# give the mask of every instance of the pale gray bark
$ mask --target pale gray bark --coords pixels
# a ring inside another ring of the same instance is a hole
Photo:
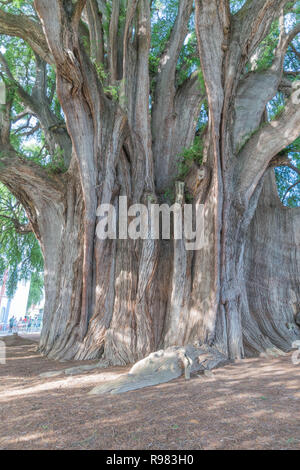
[[[295,320],[300,308],[299,275],[300,262],[299,255],[300,214],[298,209],[290,209],[283,206],[278,196],[275,180],[274,171],[269,170],[265,178],[264,186],[255,215],[252,221],[247,234],[247,240],[245,254],[245,273],[250,314],[255,326],[248,328],[244,328],[245,334],[244,342],[247,354],[256,354],[263,351],[258,341],[256,332],[260,331],[263,336],[269,340],[271,344],[282,350],[286,351],[290,349],[293,341],[299,338],[299,330],[296,325]],[[276,227],[282,227],[279,232]],[[247,317],[243,321],[247,322]]]
[[[193,132],[195,114],[199,114],[199,104],[201,100],[200,86],[197,87],[197,80],[193,78],[193,84],[185,86],[186,95],[185,95],[188,119],[187,125],[179,130],[176,124],[178,120],[184,119],[182,112],[183,108],[180,104],[180,94],[184,95],[183,90],[176,90],[175,82],[176,76],[176,67],[179,56],[181,50],[188,31],[188,23],[191,15],[193,4],[192,0],[182,0],[179,4],[177,17],[168,41],[161,56],[157,75],[155,78],[156,83],[152,114],[153,151],[155,164],[155,178],[158,191],[163,191],[169,186],[176,174],[176,164],[179,162],[178,149],[190,146],[193,139],[188,135],[190,128]],[[181,148],[178,142],[174,142],[178,138],[183,140]],[[175,144],[172,149],[173,142]]]

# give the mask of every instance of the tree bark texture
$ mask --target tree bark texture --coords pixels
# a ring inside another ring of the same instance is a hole
[[[148,67],[151,30],[150,5],[148,0],[127,1],[126,17],[122,35],[118,34],[119,2],[114,2],[108,37],[109,45],[109,69],[112,82],[120,84],[120,98],[118,103],[105,93],[94,64],[104,62],[103,48],[102,13],[95,1],[89,1],[85,13],[93,38],[100,47],[92,52],[94,62],[90,60],[79,39],[79,22],[87,2],[54,0],[34,0],[40,23],[35,22],[30,45],[43,60],[56,66],[58,96],[64,112],[71,149],[69,170],[64,174],[51,178],[41,175],[38,168],[23,161],[9,149],[2,135],[2,146],[7,156],[1,160],[1,179],[23,204],[42,247],[45,260],[45,279],[46,301],[40,351],[56,359],[93,359],[101,356],[115,366],[132,363],[159,349],[196,343],[212,345],[230,359],[258,354],[276,348],[286,351],[300,334],[295,318],[300,309],[299,283],[300,267],[300,210],[284,208],[277,197],[271,160],[300,134],[299,88],[295,87],[283,113],[277,120],[261,126],[266,105],[277,92],[282,76],[282,61],[289,40],[282,34],[272,69],[265,72],[244,72],[245,64],[268,33],[271,24],[286,3],[282,0],[249,2],[235,15],[230,14],[227,0],[204,0],[195,2],[195,25],[206,92],[202,91],[194,73],[180,87],[176,87],[176,68],[193,8],[193,0],[180,0],[177,18],[160,60],[151,112],[149,108],[150,80]],[[174,180],[181,151],[193,144],[200,107],[207,97],[209,110],[209,122],[204,137],[203,167],[193,169],[184,183],[188,186],[192,177],[193,202],[204,204],[205,246],[198,251],[187,251],[182,240],[99,240],[96,235],[96,209],[102,203],[111,203],[117,208],[119,196],[128,196],[128,204],[160,202],[163,193]],[[10,35],[10,17],[0,14],[0,30]],[[20,37],[25,37],[29,26],[24,21],[18,25]]]

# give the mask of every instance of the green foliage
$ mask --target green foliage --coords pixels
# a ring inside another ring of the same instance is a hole
[[[282,93],[278,92],[275,97],[271,100],[270,101],[267,106],[268,116],[269,121],[273,121],[280,118],[280,117],[284,111],[285,107],[285,99]]]
[[[94,61],[94,65],[96,69],[98,77],[102,85],[103,85],[107,82],[108,78],[108,73],[107,73],[103,64],[100,64]]]
[[[163,195],[163,200],[169,203],[173,203],[175,199],[175,181],[184,181],[194,163],[199,166],[203,163],[203,142],[201,136],[196,136],[196,137],[192,146],[188,148],[184,149],[180,155],[180,161],[178,165],[178,173],[176,178],[173,182],[170,187],[167,188]],[[185,198],[186,202],[192,202],[193,198],[186,190],[185,192]]]
[[[150,73],[155,76],[158,71],[158,68],[160,59],[159,59],[163,52],[170,37],[171,32],[178,10],[178,0],[156,0],[152,2],[152,25],[151,44],[149,62]]]
[[[1,9],[2,9],[11,13],[18,14],[22,13],[27,15],[36,16],[36,14],[33,5],[33,0],[12,0],[5,2],[1,3]]]
[[[101,64],[96,64],[98,63],[94,62],[94,65],[96,69],[98,77],[103,87],[103,89],[104,93],[110,96],[112,100],[116,102],[119,100],[120,86],[118,85],[106,85],[109,80],[109,74],[105,71],[105,67]]]
[[[257,71],[262,71],[266,70],[271,67],[274,57],[274,51],[278,43],[279,37],[279,24],[278,20],[272,24],[270,32],[266,38],[262,42],[259,47],[259,58],[257,64],[257,68],[256,66]]]
[[[300,179],[299,173],[288,167],[278,167],[275,172],[277,185],[279,196],[283,203],[285,205],[289,207],[299,207],[300,203],[300,184],[296,184]],[[281,155],[288,156],[293,166],[300,171],[300,134],[299,137],[291,144],[278,154]]]
[[[29,292],[27,306],[26,310],[27,310],[33,305],[38,305],[41,301],[43,299],[44,291],[44,281],[42,273],[34,272],[31,277],[30,287]]]
[[[19,120],[12,124],[12,130],[10,136],[10,142],[18,154],[39,164],[48,168],[49,171],[55,173],[65,171],[63,155],[61,149],[57,148],[55,152],[51,155],[48,150],[43,132],[40,127],[36,127],[35,131],[30,131],[38,123],[36,117],[31,116],[27,129],[25,125],[29,116],[24,116],[24,118]],[[5,59],[14,78],[30,96],[31,95],[35,84],[36,74],[36,66],[35,57],[30,47],[22,40],[18,38],[10,38],[0,35],[0,47],[5,50]],[[12,102],[12,108],[11,112],[13,121],[25,109],[22,99],[18,94],[16,84],[1,70],[0,77],[6,82],[7,94],[7,100]],[[55,91],[56,77],[55,71],[53,67],[47,66],[47,94],[51,99],[50,107],[54,115],[63,123],[63,114]]]
[[[163,202],[173,203],[175,199],[175,195],[174,182],[173,185],[165,190],[165,191],[163,195]]]
[[[290,154],[292,154],[294,158],[296,158],[300,168],[300,134],[299,137],[291,144],[286,148],[286,151]],[[299,163],[298,161],[299,158]]]
[[[31,48],[21,39],[14,37],[8,39],[7,36],[0,35],[0,47],[5,49],[5,58],[8,64],[10,70],[13,76],[22,86],[26,92],[31,93],[35,80],[35,65],[34,54]],[[6,76],[6,81],[10,86],[11,92],[14,85],[10,83],[10,79]],[[20,100],[18,102],[19,106],[22,106]],[[16,112],[20,112],[17,109]]]
[[[282,114],[283,114],[285,107],[284,105],[280,105],[277,109],[275,114],[272,116],[271,120],[275,120],[279,119]]]
[[[287,167],[278,167],[275,172],[276,176],[276,180],[278,191],[279,197],[284,205],[290,207],[299,207],[300,195],[300,184],[296,184],[300,179],[298,175],[293,171]],[[296,167],[300,170],[300,160],[298,157],[298,165],[295,159],[293,163],[296,163]]]
[[[199,67],[198,72],[198,78],[200,89],[203,94],[205,94],[206,89],[205,82],[202,70]]]
[[[63,154],[63,150],[59,148],[58,147],[52,156],[51,162],[50,160],[45,166],[46,169],[49,174],[59,174],[64,173],[68,170],[67,169],[64,162]]]
[[[188,173],[193,163],[201,165],[203,160],[203,144],[202,140],[200,136],[196,136],[193,145],[189,148],[184,149],[181,155],[181,161],[179,165],[179,171],[177,180],[184,180]]]
[[[203,74],[202,74],[200,66],[200,61],[198,51],[197,40],[196,36],[195,31],[189,32],[189,34],[181,51],[177,65],[177,85],[180,86],[194,71],[199,70],[199,82],[201,89],[204,84]]]
[[[176,17],[178,9],[179,0],[154,0],[152,3],[152,24],[151,47],[151,53],[156,56],[160,56],[163,51],[170,36],[172,28],[174,24]]]
[[[18,282],[22,280],[29,281],[34,276],[38,276],[43,270],[43,257],[38,243],[33,233],[18,234],[15,228],[14,219],[19,223],[24,225],[28,223],[25,212],[21,205],[1,183],[0,185],[0,280],[2,280],[5,271],[9,269],[7,285],[7,296],[12,297],[16,290]]]
[[[158,70],[160,60],[158,56],[151,54],[149,56],[149,69],[150,75],[156,75],[156,74]]]
[[[103,88],[105,93],[109,95],[113,101],[117,102],[119,99],[119,90],[120,92],[119,86],[114,85],[109,85]]]
[[[14,295],[19,281],[31,281],[31,292],[30,297],[33,303],[38,303],[42,295],[43,285],[43,259],[39,244],[33,233],[18,233],[15,226],[26,225],[28,221],[23,207],[4,186],[0,183],[0,282],[5,272],[8,268],[8,278],[6,286],[7,294],[10,298]],[[28,114],[18,121],[14,118],[24,111],[24,105],[17,91],[16,85],[5,73],[1,67],[0,78],[5,81],[7,89],[7,101],[11,102],[12,127],[10,137],[10,142],[18,154],[24,158],[35,162],[46,168],[51,173],[65,171],[63,157],[61,149],[57,148],[53,155],[49,153],[42,130],[36,126],[37,122],[36,117],[31,116],[28,123]],[[1,52],[4,53],[5,59],[13,76],[30,96],[36,80],[36,64],[34,55],[30,47],[22,39],[0,35],[0,42]],[[55,116],[63,121],[63,114],[55,90],[56,77],[54,68],[47,66],[47,93],[51,98],[50,107]],[[29,2],[12,2],[4,8],[16,14],[21,12],[17,8],[25,9],[24,12],[31,15]],[[36,127],[35,132],[29,131]]]

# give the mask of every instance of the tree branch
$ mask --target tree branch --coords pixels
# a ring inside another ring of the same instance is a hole
[[[87,1],[88,0],[77,0],[74,7],[73,14],[73,22],[76,27],[78,27],[81,16],[84,8],[85,8]]]
[[[21,157],[18,157],[14,149],[8,148],[7,151],[3,150],[1,153],[5,157],[0,157],[0,180],[24,207],[32,229],[39,240],[41,241],[41,227],[40,222],[47,217],[48,209],[55,204],[59,207],[63,207],[65,194],[65,182],[57,176],[51,177],[45,169],[38,165]]]
[[[300,184],[300,180],[299,180],[296,182],[288,188],[288,189],[285,193],[282,199],[282,204],[286,198],[286,197],[291,190],[292,189],[298,185]]]
[[[268,33],[272,23],[282,9],[288,2],[288,0],[247,0],[244,6],[233,17],[232,26],[235,38],[240,45],[240,52],[245,58],[249,58],[260,43],[266,36]]]
[[[29,114],[32,115],[33,115],[32,111],[28,108],[25,108],[23,111],[16,115],[17,116],[12,117],[12,121],[15,122],[17,122],[22,119]]]
[[[192,12],[193,4],[192,0],[183,0],[179,2],[178,13],[169,39],[162,54],[156,79],[152,115],[153,152],[156,166],[156,178],[159,186],[161,186],[168,176],[168,161],[159,166],[159,161],[163,157],[167,160],[168,156],[162,151],[166,144],[163,139],[168,133],[168,128],[171,117],[175,112],[175,102],[176,88],[175,84],[176,78],[176,68],[179,56],[181,50],[188,31],[188,23]],[[159,169],[163,164],[164,168],[164,175]]]
[[[17,219],[10,217],[0,213],[0,221],[2,217],[2,219],[5,219],[9,221],[13,224],[15,230],[18,234],[23,235],[28,233],[32,233],[32,228],[30,223],[26,224],[24,224],[20,223]]]
[[[219,152],[218,147],[219,143],[221,118],[224,101],[224,87],[223,64],[225,53],[228,47],[228,35],[230,27],[230,18],[228,4],[227,0],[204,0],[201,2],[196,2],[196,30],[200,55],[201,64],[205,82],[210,113],[210,125],[215,136],[214,143],[214,153],[216,158]]]
[[[292,83],[282,78],[284,60],[287,49],[290,43],[300,31],[300,26],[298,23],[287,35],[284,25],[284,17],[282,12],[280,23],[280,30],[281,30],[279,42],[275,52],[272,66],[264,72],[252,71],[239,82],[235,103],[236,121],[234,133],[234,147],[237,148],[246,136],[251,134],[259,125],[267,103],[271,100],[280,89],[284,92],[286,96],[290,95]],[[253,102],[254,94],[257,101]]]
[[[300,169],[299,169],[294,165],[292,164],[290,159],[288,155],[288,150],[285,154],[285,152],[275,156],[271,161],[269,165],[269,167],[273,168],[280,167],[287,167],[294,171],[295,172],[300,176]]]
[[[98,5],[96,0],[89,0],[87,3],[86,8],[90,34],[91,54],[92,60],[96,62],[99,65],[104,63],[104,41],[103,32],[102,17],[102,13],[99,12]]]
[[[179,56],[181,50],[188,31],[188,23],[192,12],[193,4],[193,0],[181,0],[179,3],[177,16],[168,41],[161,56],[156,82],[157,83],[156,90],[155,105],[159,107],[158,102],[162,99],[161,94],[166,100],[166,93],[174,93],[176,68]],[[164,91],[161,93],[161,88]],[[168,84],[167,87],[164,85]]]
[[[54,179],[40,166],[23,158],[17,156],[15,152],[10,149],[6,152],[2,151],[6,156],[0,158],[0,181],[5,185],[24,207],[31,223],[36,229],[37,217],[36,209],[43,210],[45,205],[50,204],[54,201],[62,202],[64,193],[64,185],[57,177]]]
[[[112,10],[109,31],[109,63],[110,77],[113,82],[117,81],[118,77],[118,30],[119,19],[120,9],[120,0],[114,0],[112,4]]]
[[[293,92],[285,107],[284,111],[281,115],[278,120],[266,124],[257,132],[253,135],[240,152],[238,158],[236,168],[236,181],[237,191],[244,197],[249,200],[259,181],[273,158],[281,151],[293,142],[299,136],[300,130],[300,82],[295,82],[293,86]]]
[[[43,60],[52,65],[54,64],[53,57],[49,50],[49,48],[40,23],[31,19],[24,15],[16,15],[0,10],[0,34],[19,37],[26,41],[35,53],[36,52]]]
[[[293,52],[297,57],[300,61],[300,54],[291,42],[289,45],[291,48]]]
[[[293,40],[300,32],[300,23],[299,23],[288,33],[283,32],[280,39],[279,44],[276,51],[275,56],[280,56],[280,57],[284,56],[286,52],[289,45]]]
[[[130,30],[132,22],[136,13],[137,8],[139,0],[128,0],[128,1],[125,24],[124,32],[123,45],[123,79],[127,74],[127,65],[129,49]]]
[[[80,65],[76,56],[79,52],[80,46],[79,47],[78,29],[79,19],[77,24],[74,18],[70,19],[71,12],[67,9],[73,6],[69,3],[65,3],[61,0],[52,0],[51,11],[49,9],[49,2],[45,0],[35,0],[34,2],[36,11],[41,19],[47,40],[51,51],[59,74],[72,85],[71,93],[73,96],[81,90],[83,81]]]
[[[1,105],[0,112],[0,151],[6,146],[10,146],[10,136],[12,121],[11,123],[11,119],[12,97],[10,100],[6,100],[6,103],[3,105]]]
[[[300,170],[292,164],[290,162],[288,163],[285,165],[283,165],[291,169],[297,173],[299,176],[300,174]]]
[[[228,107],[230,98],[237,89],[241,75],[247,62],[249,61],[255,50],[261,42],[267,35],[270,29],[272,23],[287,2],[287,0],[247,0],[243,7],[234,15],[231,18],[227,36],[225,35],[226,42],[224,46],[226,51],[226,68],[228,72],[225,78],[225,108]]]
[[[45,136],[51,154],[54,155],[57,147],[57,145],[63,150],[64,158],[64,162],[67,168],[71,160],[72,146],[70,138],[65,128],[61,128],[60,132],[53,132],[54,129],[61,124],[50,108],[50,104],[46,93],[47,89],[46,64],[40,57],[36,55],[36,78],[34,87],[31,95],[16,81],[10,70],[7,62],[3,54],[0,53],[0,63],[3,67],[8,78],[16,88],[17,91],[26,109],[30,111],[39,121]]]

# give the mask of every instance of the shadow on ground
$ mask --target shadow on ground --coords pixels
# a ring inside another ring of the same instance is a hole
[[[184,449],[300,449],[300,367],[293,364],[290,355],[274,359],[261,358],[244,360],[214,371],[212,377],[196,376],[187,382],[182,378],[169,383],[120,395],[87,396],[93,386],[129,371],[125,368],[111,368],[73,376],[61,376],[47,379],[39,377],[40,373],[78,365],[76,362],[60,363],[43,358],[36,352],[36,343],[25,343],[21,341],[7,348],[7,364],[0,366],[0,449],[157,449]]]

